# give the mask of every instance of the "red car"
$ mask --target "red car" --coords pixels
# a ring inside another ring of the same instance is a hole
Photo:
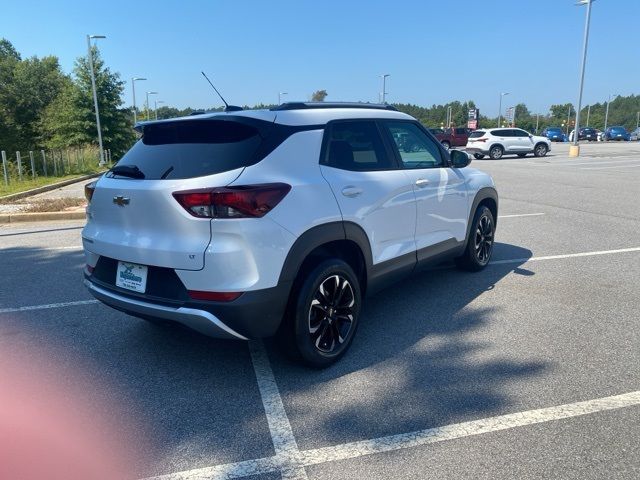
[[[436,128],[429,128],[429,130],[436,138],[447,150],[453,147],[464,147],[467,143],[469,137],[470,131],[468,128],[458,127],[446,128],[448,129]]]

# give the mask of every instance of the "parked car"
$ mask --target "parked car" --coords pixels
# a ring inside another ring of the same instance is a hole
[[[358,326],[364,297],[430,263],[453,257],[462,268],[475,271],[486,267],[492,255],[499,199],[491,176],[469,167],[470,155],[458,150],[447,151],[417,120],[386,105],[320,103],[286,103],[269,110],[222,112],[137,124],[141,139],[102,177],[86,186],[87,222],[81,234],[85,253],[84,283],[92,295],[108,306],[152,322],[176,322],[214,337],[245,340],[278,334],[289,352],[311,365],[321,367],[331,364],[347,351]]]
[[[578,139],[580,140],[597,141],[597,132],[595,129],[588,127],[580,128],[579,133]],[[568,140],[570,142],[574,141],[575,130],[572,130],[569,135]]]
[[[430,128],[429,130],[441,143],[448,151],[452,147],[462,147],[466,145],[470,133],[469,129],[462,127],[453,127],[448,129],[436,128]]]
[[[473,154],[475,158],[480,159],[487,155],[492,159],[499,159],[506,154],[515,154],[522,158],[529,153],[533,153],[537,157],[544,157],[551,149],[551,142],[547,137],[535,136],[521,129],[513,128],[494,128],[488,129],[478,130],[472,133],[466,146],[466,151]]]
[[[558,142],[562,142],[566,141],[566,137],[563,132],[562,128],[558,127],[545,127],[541,133],[541,136],[545,137],[551,141]]]
[[[630,140],[633,141],[640,141],[640,128],[637,128],[631,132],[630,135]]]
[[[630,135],[623,126],[614,126],[612,127],[608,127],[605,131],[604,137],[605,141],[614,141],[612,140],[621,141],[630,141]]]

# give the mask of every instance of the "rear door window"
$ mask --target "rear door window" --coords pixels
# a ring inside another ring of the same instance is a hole
[[[145,125],[142,138],[129,150],[117,164],[119,166],[137,166],[146,179],[156,180],[161,179],[185,179],[215,174],[247,166],[257,162],[256,153],[263,140],[257,127],[239,122],[213,119],[215,120],[185,120]]]
[[[484,131],[476,130],[478,131],[473,131],[469,136],[469,138],[479,138],[485,135],[485,131]]]
[[[512,135],[512,130],[510,129],[501,129],[499,130],[495,130],[491,133],[495,136],[502,137],[511,137]]]
[[[336,168],[353,171],[364,171],[387,170],[396,168],[395,162],[388,155],[377,127],[375,121],[341,121],[332,124],[329,129],[329,136],[326,146],[326,153],[321,163]]]

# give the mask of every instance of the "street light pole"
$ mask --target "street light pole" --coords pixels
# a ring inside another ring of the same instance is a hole
[[[157,122],[158,118],[158,111],[157,113],[158,108],[158,104],[166,103],[164,101],[158,100],[154,100],[155,109],[155,119]]]
[[[147,80],[146,78],[138,77],[132,77],[132,85],[133,105],[134,125],[137,123],[136,98],[135,95],[135,83],[136,81],[140,81]]]
[[[383,74],[382,76],[381,74],[382,80],[382,85],[381,102],[382,104],[386,104],[386,78],[390,76],[390,74]]]
[[[536,116],[536,131],[535,129],[536,134],[538,134],[539,122],[539,113],[537,113]]]
[[[146,119],[147,121],[150,120],[149,109],[149,95],[154,95],[158,94],[158,92],[152,91],[147,91],[146,94]]]
[[[580,78],[579,89],[578,103],[576,111],[576,118],[574,130],[574,135],[573,148],[570,149],[569,156],[576,157],[579,155],[579,148],[578,143],[579,139],[580,117],[581,106],[583,91],[588,41],[590,21],[591,11],[592,4],[594,0],[581,0],[577,5],[587,5],[587,10],[584,31],[583,47]]]
[[[103,145],[102,138],[98,103],[94,69],[92,52],[91,45],[91,39],[103,39],[107,36],[99,35],[87,35],[88,55],[90,68],[92,87],[94,103],[96,118],[98,137],[100,154],[100,158],[99,165],[101,166],[105,165]]]
[[[612,95],[609,95],[607,103],[606,111],[605,115],[605,119],[604,130],[606,131],[608,124],[609,105],[610,104]],[[617,95],[618,94],[613,94],[614,99]]]
[[[570,105],[569,105],[567,121],[566,127],[567,125],[567,137],[569,134],[570,116],[571,114],[572,106]]]
[[[590,126],[589,125],[590,115],[590,106],[589,104],[587,114],[586,127]]]
[[[500,127],[501,115],[501,109],[502,101],[502,97],[509,94],[509,92],[502,92],[504,93],[500,93],[499,105],[499,109],[498,122],[497,126]]]

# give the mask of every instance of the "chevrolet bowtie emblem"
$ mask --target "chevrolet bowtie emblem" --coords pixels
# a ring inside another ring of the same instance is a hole
[[[114,196],[113,199],[113,203],[117,205],[122,207],[129,204],[130,203],[130,199],[128,197],[118,196]]]

